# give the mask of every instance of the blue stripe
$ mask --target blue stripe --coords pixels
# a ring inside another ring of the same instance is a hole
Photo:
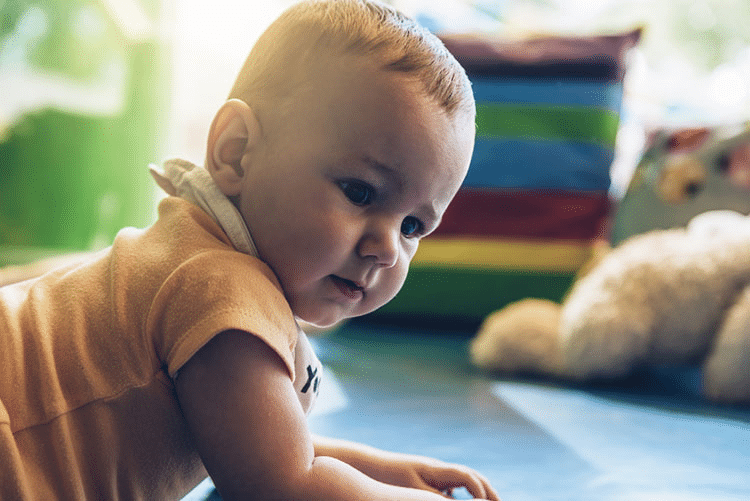
[[[476,143],[470,168],[463,186],[488,188],[559,189],[582,191],[607,191],[610,185],[610,168],[614,155],[613,150],[593,144],[583,143],[488,138],[478,137]]]
[[[593,106],[620,112],[623,91],[621,82],[613,83],[592,82],[551,79],[547,80],[533,79],[502,79],[475,76],[471,78],[476,102],[501,103],[522,103]]]

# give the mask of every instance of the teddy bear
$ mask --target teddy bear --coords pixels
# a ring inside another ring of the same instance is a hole
[[[707,140],[708,134],[695,130],[679,134],[680,144],[666,134],[660,137],[674,151],[662,156],[656,168],[648,150],[635,174],[632,207],[638,207],[647,196],[659,201],[670,215],[667,205],[701,205],[687,208],[700,213],[684,220],[652,221],[652,228],[628,228],[620,232],[621,241],[603,243],[594,249],[592,260],[582,269],[561,304],[548,299],[529,298],[514,302],[487,316],[469,346],[472,363],[489,371],[538,375],[580,381],[620,378],[643,366],[700,364],[702,377],[701,391],[708,400],[731,404],[750,405],[750,218],[747,214],[750,194],[746,186],[732,195],[732,205],[727,204],[728,196],[699,198],[717,188],[726,195],[725,186],[706,179],[733,176],[732,186],[749,184],[750,162],[749,127],[739,134],[717,141]],[[626,217],[633,217],[626,203]],[[733,210],[709,210],[714,206]]]
[[[700,364],[702,368],[702,392],[710,400],[735,404],[750,405],[750,217],[731,211],[709,211],[692,219],[686,228],[658,229],[634,236],[604,255],[588,272],[577,280],[561,304],[545,299],[523,299],[489,315],[470,344],[471,360],[481,368],[496,371],[542,375],[581,381],[622,377],[645,364]]]

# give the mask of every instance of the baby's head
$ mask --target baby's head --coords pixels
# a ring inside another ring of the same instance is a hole
[[[363,315],[385,304],[401,289],[420,238],[434,230],[465,177],[473,150],[475,112],[471,86],[463,70],[437,38],[389,7],[361,0],[301,3],[285,12],[257,41],[226,103],[218,112],[209,132],[206,166],[221,190],[235,202],[247,224],[262,259],[274,270],[295,315],[311,324],[328,325],[348,317]]]

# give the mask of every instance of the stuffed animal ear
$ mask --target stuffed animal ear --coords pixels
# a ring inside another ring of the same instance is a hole
[[[747,143],[739,145],[720,159],[726,164],[724,168],[729,179],[735,186],[746,189],[750,189],[750,138]]]
[[[248,104],[238,99],[229,99],[218,111],[211,125],[208,141],[206,167],[220,190],[228,197],[236,196],[240,193],[245,171],[244,165],[250,162],[249,158],[260,138],[260,125],[255,114]]]
[[[699,128],[692,128],[679,130],[671,134],[667,143],[667,148],[672,152],[698,149],[710,136],[710,129],[703,127]]]

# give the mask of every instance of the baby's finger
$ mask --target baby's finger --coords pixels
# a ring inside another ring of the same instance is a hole
[[[485,477],[477,472],[468,468],[465,468],[462,487],[465,487],[474,498],[490,501],[500,501],[499,496]]]
[[[480,476],[475,472],[472,471],[468,477],[469,481],[465,486],[472,496],[479,498],[484,500],[489,499],[489,494],[486,488],[486,484],[482,480]]]
[[[479,473],[475,472],[476,475],[480,480],[483,484],[486,492],[486,496],[487,500],[492,501],[501,501],[498,494],[491,485],[488,479]]]
[[[433,479],[431,483],[440,490],[444,492],[450,489],[463,487],[467,489],[474,498],[483,499],[487,499],[488,492],[485,486],[486,484],[475,471],[463,466],[452,466],[444,470],[440,471],[438,477]]]

